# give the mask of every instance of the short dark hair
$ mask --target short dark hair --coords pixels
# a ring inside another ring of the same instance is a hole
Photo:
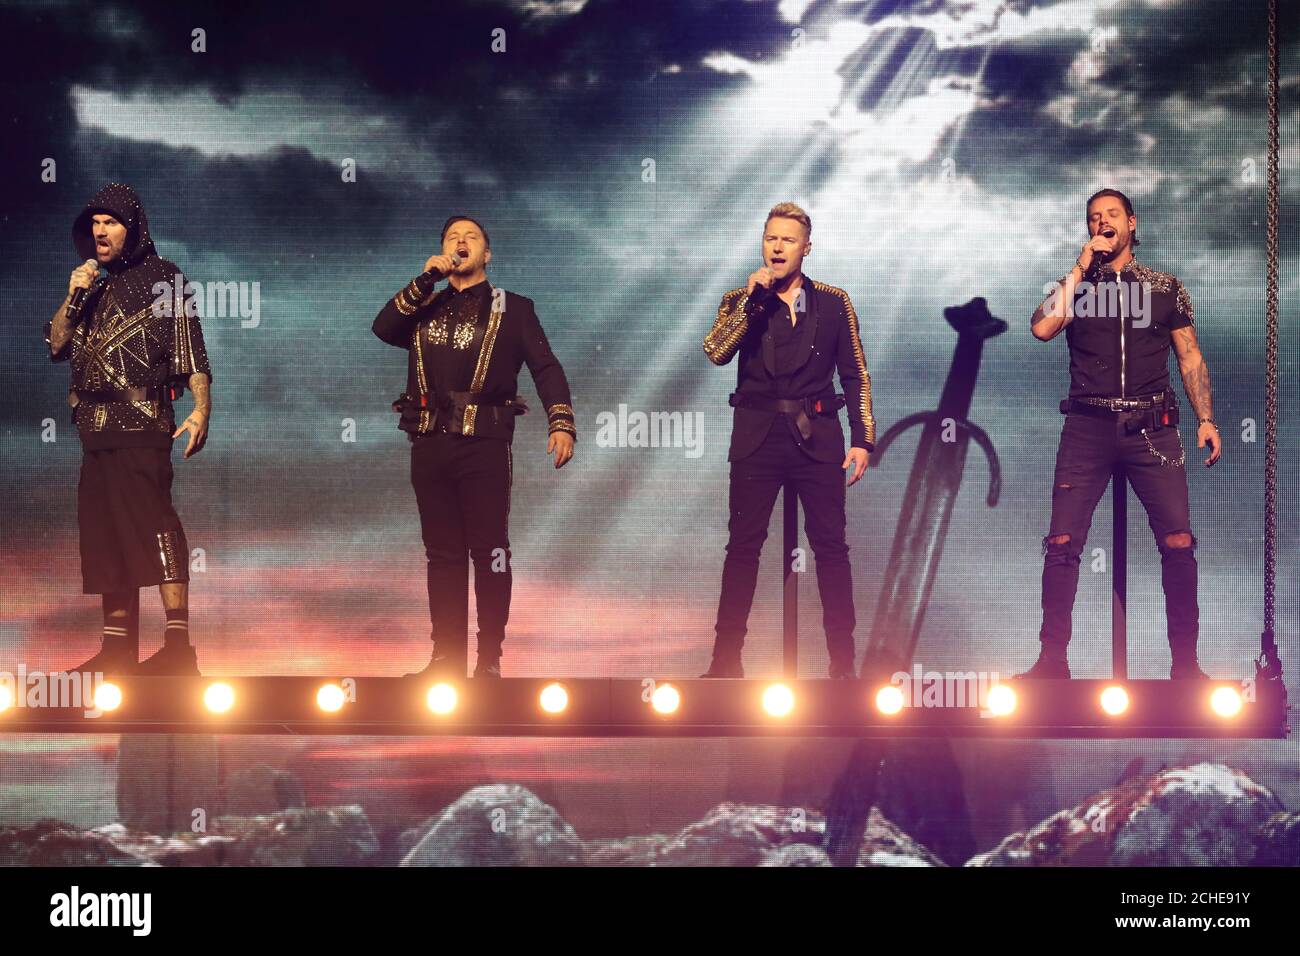
[[[446,234],[454,223],[461,221],[467,221],[471,222],[478,227],[484,238],[486,248],[490,248],[490,238],[487,231],[479,221],[470,216],[464,215],[454,215],[447,219],[442,228],[440,236],[440,241],[445,240]]]
[[[1094,201],[1100,198],[1111,197],[1117,198],[1122,202],[1127,215],[1131,217],[1135,215],[1132,201],[1122,192],[1113,188],[1104,188],[1091,195],[1085,205],[1085,224],[1087,224],[1089,216],[1088,211]],[[1133,232],[1132,245],[1135,247],[1140,244],[1136,231]]]

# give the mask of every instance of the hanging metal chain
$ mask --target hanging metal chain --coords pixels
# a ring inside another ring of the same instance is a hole
[[[1182,467],[1185,463],[1185,448],[1182,443],[1181,436],[1175,427],[1174,433],[1178,440],[1180,451],[1177,459],[1171,459],[1162,454],[1153,444],[1146,428],[1140,432],[1145,440],[1147,448],[1152,455],[1159,460],[1161,466]]]
[[[1277,363],[1278,307],[1279,111],[1278,101],[1279,71],[1277,0],[1268,0],[1268,68],[1267,91],[1268,118],[1267,197],[1266,360],[1264,559],[1263,657],[1279,678],[1281,669],[1275,637],[1275,588],[1277,533],[1277,456],[1278,370]]]

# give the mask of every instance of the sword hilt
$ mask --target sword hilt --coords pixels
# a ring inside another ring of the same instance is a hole
[[[985,453],[990,472],[990,483],[985,503],[990,507],[995,507],[1000,497],[1001,481],[1000,462],[996,451],[987,433],[966,418],[954,419],[956,427],[967,434]],[[875,444],[875,449],[868,462],[869,467],[879,467],[886,449],[897,437],[915,425],[942,424],[938,411],[928,411],[909,415],[890,426]]]

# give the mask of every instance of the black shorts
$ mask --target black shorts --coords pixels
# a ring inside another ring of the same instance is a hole
[[[84,451],[78,491],[78,513],[83,584],[83,594],[127,591],[157,584],[188,581],[188,549],[183,528],[170,498],[173,475],[170,449],[146,447]]]

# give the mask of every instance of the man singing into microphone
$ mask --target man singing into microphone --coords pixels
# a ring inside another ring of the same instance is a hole
[[[130,187],[115,182],[102,189],[79,214],[73,226],[73,244],[86,262],[72,273],[68,297],[45,328],[52,361],[71,361],[70,401],[83,452],[77,501],[83,593],[101,593],[105,630],[101,650],[75,671],[179,676],[200,674],[188,631],[188,549],[184,531],[171,499],[173,440],[187,432],[186,460],[205,446],[211,409],[211,373],[195,302],[177,265],[158,257],[139,198]],[[139,587],[158,585],[167,618],[162,649],[138,664]],[[177,429],[172,404],[187,383],[194,396],[194,408]]]
[[[407,392],[393,405],[412,444],[411,479],[416,495],[427,562],[427,582],[433,646],[430,664],[412,676],[465,676],[468,656],[468,561],[473,560],[478,622],[476,677],[498,677],[512,590],[508,530],[515,417],[527,411],[523,399],[516,394],[519,369],[526,363],[548,417],[548,448],[557,470],[572,458],[576,429],[567,379],[546,338],[530,299],[490,286],[485,269],[492,257],[487,230],[473,218],[453,215],[441,229],[442,252],[429,258],[422,272],[388,302],[372,324],[375,335],[388,344],[408,350]],[[445,276],[449,284],[436,294],[433,287]]]
[[[1197,659],[1198,625],[1196,542],[1191,530],[1184,450],[1178,430],[1178,405],[1169,381],[1168,358],[1171,343],[1176,354],[1184,389],[1197,417],[1198,448],[1210,447],[1206,467],[1220,459],[1222,444],[1213,419],[1209,373],[1197,343],[1190,295],[1176,277],[1139,264],[1134,257],[1137,221],[1131,201],[1116,189],[1103,189],[1089,198],[1086,209],[1089,237],[1071,270],[1032,315],[1032,333],[1047,342],[1065,330],[1070,354],[1070,391],[1055,465],[1051,522],[1043,547],[1041,656],[1023,678],[1070,678],[1067,656],[1081,557],[1096,506],[1119,463],[1144,507],[1160,553],[1173,679],[1205,678]]]
[[[806,533],[813,549],[832,679],[855,676],[854,628],[856,624],[846,532],[846,487],[864,476],[875,435],[869,377],[853,305],[845,291],[810,279],[801,272],[802,261],[812,250],[809,215],[793,203],[780,203],[768,213],[762,240],[763,267],[752,273],[746,286],[724,294],[716,319],[703,344],[711,362],[724,366],[738,353],[737,388],[729,402],[735,409],[730,452],[729,527],[711,666],[703,678],[743,678],[742,649],[756,585],[760,554],[777,494],[784,485],[792,486],[804,508]],[[852,445],[846,455],[838,408],[847,405]],[[832,376],[837,369],[845,394],[836,395]]]

